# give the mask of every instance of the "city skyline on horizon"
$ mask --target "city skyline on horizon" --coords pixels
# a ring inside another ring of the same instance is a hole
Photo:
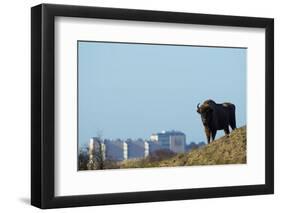
[[[162,133],[164,132],[168,132],[172,131],[179,132],[183,133],[186,137],[187,140],[186,132],[185,134],[183,131],[176,130],[172,129],[174,130],[163,130],[158,132],[152,133],[147,137],[143,138],[139,137],[133,138],[123,137],[125,138],[115,138],[101,137],[102,140],[119,140],[123,141],[130,140],[138,140],[140,139],[144,141],[151,141],[150,136],[151,136],[154,134]],[[190,141],[186,140],[186,144],[196,143],[200,143],[202,142],[207,143],[206,140],[198,141]],[[96,135],[91,137],[90,136],[89,140],[89,142],[91,138],[96,138],[100,137]],[[83,145],[87,145],[86,143]]]
[[[219,103],[230,101],[236,105],[237,127],[246,125],[246,63],[247,49],[229,48],[163,45],[99,42],[90,42],[78,41],[78,48],[78,133],[78,144],[87,144],[90,138],[102,132],[102,138],[122,139],[133,138],[149,139],[150,135],[165,130],[175,130],[183,132],[186,136],[186,144],[193,142],[207,142],[200,116],[196,111],[196,105],[210,98]],[[218,131],[217,138],[224,135],[223,131]]]

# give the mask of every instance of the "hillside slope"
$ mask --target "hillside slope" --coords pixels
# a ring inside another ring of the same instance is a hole
[[[235,129],[228,137],[224,136],[207,145],[203,147],[185,154],[179,154],[172,158],[161,162],[159,162],[159,166],[180,166],[203,165],[207,165],[230,164],[241,164],[246,163],[246,126]]]
[[[135,168],[158,167],[165,167],[182,166],[205,165],[233,164],[242,164],[246,163],[246,125],[231,132],[229,136],[224,136],[207,145],[191,151],[187,153],[178,154],[168,159],[157,161],[150,160],[149,158],[138,160],[129,160],[122,163],[119,168]]]

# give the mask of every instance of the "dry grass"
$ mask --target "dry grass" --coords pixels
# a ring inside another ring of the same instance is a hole
[[[231,164],[246,164],[246,126],[239,128],[232,132],[228,137],[224,136],[205,146],[196,150],[194,150],[187,154],[180,154],[173,158],[162,162],[160,162],[159,166],[180,166],[203,165],[208,165]]]
[[[136,160],[131,160],[123,162],[120,166],[120,168],[135,168],[158,167],[165,167],[182,166],[205,165],[235,164],[246,164],[246,126],[242,126],[244,127],[239,128],[232,132],[228,137],[224,136],[205,146],[194,150],[188,153],[179,154],[171,158],[159,161],[152,161],[148,159]]]

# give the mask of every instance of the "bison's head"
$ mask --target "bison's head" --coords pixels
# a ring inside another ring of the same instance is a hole
[[[204,127],[205,125],[206,127],[212,118],[212,114],[213,110],[209,104],[204,103],[203,105],[202,103],[201,107],[199,103],[197,106],[197,112],[201,115],[201,119],[203,123]]]

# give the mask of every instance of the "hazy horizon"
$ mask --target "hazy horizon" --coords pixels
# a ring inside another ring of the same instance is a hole
[[[237,128],[246,124],[246,66],[247,48],[227,48],[163,45],[92,42],[78,41],[78,120],[79,144],[85,144],[89,142],[90,137],[94,137],[99,133],[103,138],[116,139],[139,138],[148,139],[151,134],[167,130],[176,130],[185,133],[187,142],[207,142],[200,116],[196,111],[196,105],[208,99],[212,99],[218,103],[231,102],[236,105],[236,112]],[[218,131],[217,138],[224,135],[224,131]]]

